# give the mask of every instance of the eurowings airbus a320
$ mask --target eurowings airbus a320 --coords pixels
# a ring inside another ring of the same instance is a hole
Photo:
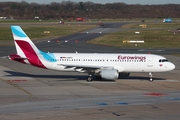
[[[129,76],[131,72],[145,72],[149,73],[150,77],[150,81],[154,81],[153,80],[152,72],[164,72],[173,70],[175,67],[175,65],[167,60],[165,57],[159,55],[149,54],[124,54],[120,53],[116,54],[109,54],[87,53],[46,53],[39,50],[26,34],[21,28],[20,26],[11,26],[11,28],[17,53],[15,54],[9,55],[8,58],[12,60],[42,68],[55,70],[62,71],[68,71],[85,72],[89,74],[88,78],[87,76],[87,81],[91,81],[94,79],[104,79],[115,80],[122,74],[126,76]]]

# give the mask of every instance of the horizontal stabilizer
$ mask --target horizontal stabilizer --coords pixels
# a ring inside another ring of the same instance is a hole
[[[9,59],[18,61],[23,60],[27,60],[27,58],[23,57],[20,56],[16,54],[13,54],[8,56]]]
[[[14,58],[14,60],[26,60],[28,58]]]

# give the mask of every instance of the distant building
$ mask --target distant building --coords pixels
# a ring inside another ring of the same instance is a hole
[[[172,19],[170,18],[166,18],[162,21],[166,23],[171,23],[172,21]]]
[[[7,19],[7,17],[0,17],[0,19]]]
[[[37,16],[33,17],[36,19],[34,20],[39,20],[39,17]]]

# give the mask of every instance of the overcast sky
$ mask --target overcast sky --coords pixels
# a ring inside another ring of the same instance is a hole
[[[85,2],[90,1],[96,3],[101,3],[103,4],[107,3],[122,2],[128,4],[170,4],[168,3],[175,4],[180,4],[180,0],[71,0],[70,1],[77,2],[82,2],[80,1]],[[52,2],[59,2],[64,1],[68,1],[70,0],[23,0],[24,1],[25,1],[29,3],[35,2],[36,3],[44,4],[48,4]],[[10,1],[21,2],[22,0],[1,0],[0,1]]]

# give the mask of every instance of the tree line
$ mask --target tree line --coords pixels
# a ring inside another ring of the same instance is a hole
[[[131,4],[127,4],[120,2],[103,4],[90,2],[82,2],[64,1],[57,3],[58,2],[53,2],[49,4],[28,3],[24,1],[20,1],[22,2],[0,2],[0,17],[6,17],[16,19],[34,19],[36,15],[37,16],[41,19],[64,19],[80,17],[88,18],[93,19],[107,19],[111,18],[112,19],[127,18],[131,19],[132,18],[162,18],[171,17],[176,18],[180,17],[180,4],[165,4],[151,5]]]

